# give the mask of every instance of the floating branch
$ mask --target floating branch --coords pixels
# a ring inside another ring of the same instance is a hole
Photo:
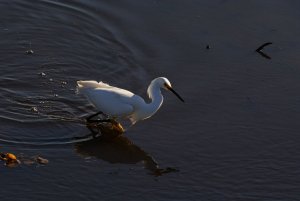
[[[259,52],[265,47],[272,44],[272,42],[269,42],[265,43],[256,49],[256,52]]]
[[[262,51],[258,51],[259,54],[264,57],[268,59],[271,59],[271,57],[263,52]]]
[[[260,46],[256,49],[256,53],[257,52],[262,56],[268,59],[270,59],[272,58],[265,53],[261,51],[263,50],[262,49],[267,46],[272,44],[272,42],[268,42],[266,43],[265,43]]]

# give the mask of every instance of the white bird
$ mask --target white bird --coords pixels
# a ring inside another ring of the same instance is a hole
[[[92,81],[77,81],[78,88],[78,92],[86,96],[91,103],[100,111],[87,119],[89,121],[90,118],[95,116],[101,113],[108,115],[113,119],[124,118],[129,118],[133,126],[137,121],[146,119],[150,117],[156,113],[161,106],[163,102],[163,97],[161,93],[161,88],[168,90],[172,92],[183,102],[185,101],[172,89],[171,84],[167,78],[163,77],[159,77],[152,80],[147,90],[147,93],[152,102],[146,103],[143,98],[127,90],[115,87],[102,82]]]

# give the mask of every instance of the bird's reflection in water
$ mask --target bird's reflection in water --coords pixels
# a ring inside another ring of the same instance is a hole
[[[90,140],[89,141],[79,142],[75,144],[75,148],[77,152],[81,155],[86,156],[91,156],[106,161],[110,163],[132,164],[136,164],[140,162],[143,162],[145,168],[150,171],[150,173],[156,176],[159,176],[166,173],[179,171],[169,167],[164,169],[160,168],[155,160],[147,153],[122,134],[109,133],[105,132],[105,133],[102,132],[101,136]]]

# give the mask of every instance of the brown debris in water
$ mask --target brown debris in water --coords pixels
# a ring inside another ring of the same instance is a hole
[[[5,165],[9,167],[15,167],[19,164],[21,163],[14,154],[10,153],[0,153],[0,160],[5,161]]]
[[[49,163],[49,160],[44,158],[40,156],[35,156],[30,158],[26,158],[22,156],[21,155],[19,160],[14,154],[10,153],[1,153],[0,151],[0,160],[4,161],[5,162],[4,165],[8,167],[15,167],[22,163],[26,165],[32,165],[36,164],[45,165]]]
[[[50,162],[46,159],[39,156],[37,157],[36,158],[36,162],[40,164],[45,165],[49,163]]]

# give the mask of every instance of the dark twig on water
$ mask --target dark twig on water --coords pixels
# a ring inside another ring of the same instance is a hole
[[[272,44],[272,42],[269,42],[265,43],[258,47],[255,51],[257,52],[262,56],[268,59],[271,59],[271,57],[266,54],[267,53],[262,52],[262,49],[267,46]]]
[[[263,52],[262,51],[258,51],[259,54],[267,59],[271,59],[271,57]]]
[[[256,49],[256,52],[259,52],[265,47],[272,44],[272,42],[269,42],[265,43]]]

